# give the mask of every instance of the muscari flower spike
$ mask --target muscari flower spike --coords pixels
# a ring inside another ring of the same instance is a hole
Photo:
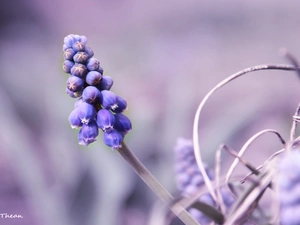
[[[94,58],[94,52],[87,44],[87,38],[83,36],[71,34],[64,38],[63,50],[64,52],[63,56],[64,60],[63,67],[63,71],[70,75],[67,81],[66,93],[73,98],[79,98],[74,105],[74,109],[69,116],[68,120],[72,128],[81,128],[78,135],[79,145],[88,145],[96,140],[100,128],[104,133],[103,140],[105,144],[113,149],[118,149],[122,147],[122,142],[125,136],[132,128],[131,121],[125,115],[121,114],[127,107],[127,103],[126,100],[112,92],[110,90],[114,82],[111,77],[103,75],[103,70],[98,59]]]
[[[278,192],[278,198],[279,202],[280,210],[279,216],[281,225],[295,225],[300,224],[300,214],[294,212],[300,212],[300,163],[299,165],[300,159],[300,155],[299,148],[286,153],[283,157],[279,163],[278,172],[277,184]]]
[[[194,195],[198,191],[201,186],[205,184],[202,174],[199,169],[194,154],[194,149],[192,140],[185,139],[183,138],[179,138],[176,145],[174,149],[175,153],[175,165],[176,179],[178,188],[182,193],[182,195],[188,197]],[[207,225],[211,224],[212,220],[200,211],[194,208],[191,208],[188,210],[191,214],[200,224]],[[226,189],[222,187],[221,191],[222,199],[228,211],[235,201],[235,200]],[[216,206],[216,202],[215,202],[210,194],[207,193],[199,197],[199,201],[203,202],[214,207]],[[208,176],[210,180],[214,180],[214,174],[212,170],[205,164],[205,169]]]

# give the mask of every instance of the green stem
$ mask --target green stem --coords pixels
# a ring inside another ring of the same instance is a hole
[[[118,151],[121,155],[133,169],[140,177],[149,187],[170,209],[184,224],[189,225],[199,225],[199,223],[188,213],[184,207],[177,203],[173,204],[174,200],[173,196],[167,191],[149,171],[140,161],[130,150],[123,141],[122,146],[122,148],[118,149]]]

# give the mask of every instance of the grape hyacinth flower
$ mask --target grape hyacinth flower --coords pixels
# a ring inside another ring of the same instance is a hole
[[[176,145],[174,149],[175,153],[175,167],[177,187],[181,192],[183,196],[188,197],[196,194],[200,187],[205,184],[202,174],[199,169],[194,154],[194,149],[192,140],[185,139],[183,138],[179,138]],[[191,214],[200,224],[207,225],[211,223],[212,219],[208,218],[205,214],[198,210],[194,208],[190,208],[189,211]],[[235,199],[230,195],[226,189],[222,187],[221,189],[221,193],[223,200],[227,210],[232,206],[235,201]],[[203,202],[214,207],[217,205],[210,194],[208,193],[200,196],[199,201]],[[214,180],[214,174],[212,170],[205,164],[205,170],[210,180]]]
[[[300,153],[298,148],[297,150],[293,150],[285,154],[282,159],[279,163],[278,172],[279,172],[277,182],[278,192],[278,196],[280,208],[280,225],[295,225],[300,224],[300,214],[294,212],[299,212],[300,206],[300,163],[299,165],[300,159]]]
[[[79,98],[74,105],[74,109],[69,116],[68,120],[72,128],[81,128],[78,135],[79,145],[86,145],[86,146],[95,141],[98,134],[98,130],[101,129],[104,133],[103,139],[105,144],[113,149],[118,149],[122,147],[122,142],[125,136],[132,128],[131,122],[129,118],[122,114],[127,107],[127,102],[121,97],[110,91],[113,84],[112,78],[108,76],[103,76],[103,69],[100,65],[99,60],[95,58],[93,50],[87,46],[87,38],[83,36],[71,34],[64,38],[63,50],[64,54],[63,71],[70,75],[67,81],[66,93],[73,98]]]

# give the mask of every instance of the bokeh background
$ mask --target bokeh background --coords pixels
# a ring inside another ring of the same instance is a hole
[[[63,37],[71,33],[88,36],[88,45],[95,51],[95,57],[99,59],[106,75],[113,77],[115,84],[111,90],[128,100],[129,109],[125,114],[133,121],[133,130],[126,138],[127,144],[159,181],[173,194],[177,195],[174,173],[174,147],[178,137],[192,138],[192,128],[195,111],[205,94],[219,82],[231,74],[249,66],[268,63],[284,63],[288,62],[279,54],[279,49],[287,47],[295,56],[300,56],[300,2],[290,0],[286,1],[242,1],[234,0],[224,1],[178,0],[152,1],[124,0],[50,1],[28,0],[0,0],[0,116],[1,120],[0,143],[0,213],[21,214],[23,219],[0,219],[0,225],[66,225],[70,224],[103,225],[145,225],[150,218],[150,211],[158,199],[138,177],[118,154],[102,144],[102,133],[97,142],[83,148],[77,144],[77,131],[70,128],[67,119],[75,101],[65,94],[66,75],[61,70]],[[208,102],[200,119],[199,128],[203,159],[213,168],[214,153],[220,143],[225,143],[237,151],[254,133],[267,128],[277,129],[284,137],[288,138],[293,115],[300,98],[300,81],[294,72],[266,71],[246,75],[217,92]],[[258,139],[244,157],[258,167],[267,156],[281,148],[280,142],[270,134]],[[233,159],[224,152],[222,167],[223,175]],[[242,173],[248,171],[241,166],[236,171]]]

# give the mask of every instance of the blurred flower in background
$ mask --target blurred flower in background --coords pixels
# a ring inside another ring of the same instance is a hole
[[[147,224],[148,212],[156,198],[115,152],[100,142],[83,147],[77,145],[77,132],[69,129],[68,116],[74,104],[65,93],[67,78],[61,68],[63,62],[62,49],[63,38],[70,33],[77,33],[88,37],[96,57],[105,68],[104,75],[113,77],[118,94],[126,99],[129,109],[126,113],[132,121],[134,128],[125,141],[137,155],[168,190],[175,192],[175,180],[173,172],[173,147],[178,136],[191,137],[194,113],[203,96],[222,79],[243,68],[264,63],[284,63],[277,51],[283,46],[299,57],[300,51],[298,22],[300,3],[293,1],[266,1],[262,2],[230,0],[225,3],[221,1],[138,1],[134,0],[94,1],[14,1],[2,0],[0,10],[0,55],[1,69],[0,96],[1,108],[0,112],[2,128],[0,134],[0,213],[23,215],[22,219],[0,219],[0,224],[14,225],[81,224],[91,225],[98,224]],[[239,148],[253,134],[262,129],[271,128],[288,134],[292,116],[300,98],[299,81],[294,73],[266,71],[247,76],[234,82],[215,95],[208,103],[200,119],[200,138],[204,160],[211,165],[219,143],[226,143],[234,149]],[[251,153],[244,155],[249,161],[255,157],[254,165],[260,165],[273,148],[280,149],[280,143],[272,142],[266,136],[251,146]],[[233,160],[228,157],[223,160],[225,168]],[[240,167],[241,172],[246,170]]]

